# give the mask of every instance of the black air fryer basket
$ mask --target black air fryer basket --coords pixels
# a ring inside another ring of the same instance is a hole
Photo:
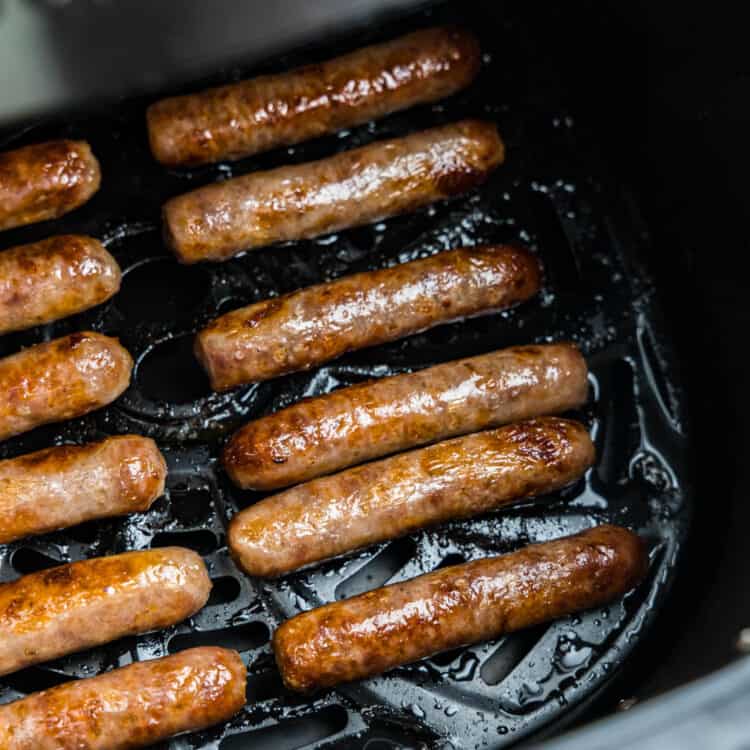
[[[680,566],[691,513],[684,398],[680,368],[654,277],[663,278],[663,265],[650,262],[655,250],[624,175],[633,177],[623,153],[611,158],[613,146],[623,145],[627,120],[611,123],[595,102],[611,107],[616,95],[607,87],[621,75],[601,62],[627,28],[623,20],[597,22],[582,7],[567,13],[532,6],[449,2],[400,13],[386,22],[342,28],[291,53],[231,68],[140,98],[128,98],[78,114],[27,120],[2,131],[1,150],[61,136],[87,139],[102,163],[103,188],[87,205],[60,220],[3,233],[3,248],[43,238],[51,233],[78,232],[99,237],[124,269],[122,291],[96,310],[0,340],[0,355],[77,330],[92,329],[119,337],[136,361],[132,386],[114,405],[80,419],[39,429],[0,445],[3,459],[48,446],[130,432],[152,436],[168,458],[168,491],[149,512],[0,546],[0,580],[74,560],[177,543],[203,555],[215,585],[207,607],[186,623],[0,678],[0,700],[5,701],[76,678],[198,645],[221,645],[239,649],[249,669],[248,706],[229,724],[171,742],[169,748],[288,748],[505,747],[524,738],[543,736],[577,719],[608,713],[618,697],[629,697],[657,661],[675,618],[659,616]],[[228,556],[225,529],[232,515],[264,495],[235,489],[217,462],[224,441],[240,424],[304,398],[347,385],[517,344],[571,340],[582,348],[591,369],[589,402],[575,417],[588,424],[597,448],[597,462],[580,483],[545,500],[525,503],[487,516],[431,529],[271,582],[261,582],[241,574]],[[650,572],[640,587],[612,605],[394,670],[381,677],[306,698],[284,690],[268,643],[275,626],[297,612],[452,564],[563,536],[602,523],[629,526],[643,536],[649,546]],[[467,117],[495,120],[508,148],[508,160],[481,189],[421,211],[334,235],[255,251],[224,263],[180,267],[162,244],[159,211],[165,199],[201,185],[252,171],[314,160],[349,148]],[[221,312],[321,281],[407,261],[456,246],[518,241],[538,253],[546,272],[541,295],[512,311],[434,329],[398,342],[353,353],[318,369],[214,395],[191,352],[194,333]],[[417,28],[444,23],[467,25],[479,36],[484,54],[483,70],[472,87],[446,101],[409,110],[358,128],[241,161],[186,171],[169,171],[150,156],[145,131],[144,109],[155,98],[324,59]],[[579,77],[583,69],[602,87],[587,90]],[[634,665],[613,693],[612,686],[626,661]]]

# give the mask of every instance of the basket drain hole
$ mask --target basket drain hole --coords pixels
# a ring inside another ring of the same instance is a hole
[[[289,695],[289,692],[284,686],[279,672],[274,670],[248,676],[247,694],[250,702],[261,702],[278,698],[284,696]]]
[[[208,530],[193,530],[189,531],[161,532],[155,535],[152,540],[150,546],[153,548],[176,546],[186,547],[195,551],[202,556],[207,555],[215,551],[218,547],[218,542],[214,533]]]
[[[70,528],[66,530],[66,534],[74,540],[82,544],[91,544],[97,540],[100,536],[103,528],[101,520],[95,520],[86,522]]]
[[[165,403],[185,404],[209,395],[211,391],[208,379],[193,353],[193,333],[163,340],[148,350],[137,363],[135,379],[143,394],[149,399]]]
[[[170,259],[157,258],[138,265],[125,273],[121,289],[115,300],[116,307],[125,315],[141,321],[145,320],[161,322],[192,317],[195,307],[207,294],[209,285],[209,278],[205,270],[199,267],[182,267]]]
[[[204,523],[210,515],[212,509],[210,492],[203,490],[197,490],[186,492],[171,491],[171,513],[173,518],[184,526],[196,526]]]
[[[77,679],[75,675],[71,675],[64,673],[33,666],[3,677],[4,685],[16,691],[27,695],[36,692],[46,690],[71,681]]]
[[[331,706],[300,718],[283,721],[276,725],[251,732],[233,735],[224,739],[219,746],[221,750],[243,750],[251,746],[255,750],[295,750],[319,742],[344,730],[348,723],[348,712],[341,706]]]
[[[336,586],[335,599],[343,599],[351,597],[381,586],[393,577],[413,556],[416,550],[416,543],[408,537],[391,542],[381,551],[352,575]]]
[[[600,457],[597,469],[598,478],[606,485],[627,481],[630,461],[635,445],[631,444],[632,436],[632,426],[638,423],[638,415],[635,398],[633,369],[629,362],[623,359],[616,359],[609,367],[607,371],[597,375],[602,386],[602,401],[606,410],[597,447],[597,453]]]
[[[241,590],[241,586],[238,580],[231,576],[224,576],[212,580],[213,586],[206,606],[210,606],[230,603],[239,597]]]
[[[259,648],[270,640],[270,631],[264,622],[254,621],[241,626],[209,631],[197,631],[175,635],[169,640],[168,649],[171,654],[187,649],[200,646],[219,646],[243,652]]]
[[[63,564],[62,561],[52,558],[34,549],[25,547],[21,547],[14,552],[11,559],[11,565],[20,574],[29,574]]]
[[[467,558],[463,554],[457,553],[451,553],[445,556],[437,566],[435,566],[434,570],[442,569],[443,568],[461,564],[467,562]]]
[[[493,653],[485,660],[480,669],[480,677],[487,685],[496,685],[506,678],[532,649],[546,630],[547,626],[545,625],[511,634],[505,637]]]

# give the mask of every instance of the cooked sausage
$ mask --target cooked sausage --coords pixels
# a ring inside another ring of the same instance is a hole
[[[377,221],[386,217],[418,209],[436,201],[463,193],[482,183],[504,160],[504,146],[493,123],[467,120],[399,138],[377,142],[318,161],[253,173],[207,186],[168,200],[163,209],[165,241],[181,262],[191,263],[203,260],[225,260],[241,252],[277,242],[309,238]]]
[[[95,677],[64,684],[0,707],[0,746],[6,750],[128,750],[145,747],[180,733],[200,730],[229,719],[245,705],[246,670],[237,651],[214,647],[199,647],[160,659],[136,663]]]
[[[649,562],[641,538],[624,528],[604,525],[558,540],[530,546],[513,553],[441,569],[405,582],[384,587],[298,615],[281,625],[274,634],[273,649],[286,687],[305,692],[371,676],[440,652],[487,640],[582,610],[605,605],[633,588],[644,576]]]
[[[0,675],[106,643],[122,637],[160,629],[177,623],[191,616],[206,604],[212,584],[202,560],[193,550],[171,547],[132,552],[67,564],[24,576],[13,582],[0,584]]]
[[[250,506],[232,519],[228,532],[230,552],[244,570],[254,576],[276,576],[361,547],[398,537],[426,526],[497,509],[513,501],[529,498],[564,487],[580,478],[593,462],[594,449],[585,427],[573,421],[550,417],[515,424],[439,443],[303,484]]]
[[[58,446],[0,462],[0,545],[23,537],[69,527],[88,520],[110,517],[147,510],[156,498],[163,494],[167,470],[165,460],[153,440],[135,435],[111,437],[102,441],[79,446]]]
[[[214,389],[225,390],[244,383],[266,380],[290,372],[308,369],[354,350],[395,340],[444,323],[498,311],[526,300],[539,290],[541,272],[536,258],[524,249],[501,245],[453,250],[386,269],[356,274],[257,303],[221,316],[198,334],[195,345],[196,355],[207,371]]]
[[[152,104],[146,113],[151,149],[156,159],[167,165],[193,165],[248,156],[280,146],[290,145],[344,128],[351,127],[421,103],[432,102],[451,95],[468,85],[479,71],[480,49],[476,38],[467,31],[453,28],[433,28],[412,33],[388,42],[367,47],[321,64],[310,65],[280,74],[263,76],[185,96],[169,98]]]
[[[417,372],[351,386],[320,397],[305,400],[244,426],[230,439],[223,453],[223,463],[231,479],[240,487],[267,490],[295,484],[372,459],[436,441],[540,415],[556,414],[581,406],[587,398],[587,365],[577,348],[569,343],[516,347],[439,365]]]
[[[128,386],[133,365],[131,356],[116,339],[93,332],[81,332],[30,347],[16,354],[0,360],[0,440],[22,433],[40,425],[81,416],[108,404],[117,398]]]
[[[57,320],[93,307],[112,297],[119,290],[121,278],[120,268],[115,260],[97,240],[85,236],[63,235],[0,252],[0,334],[23,329]]]
[[[0,153],[0,230],[57,218],[86,203],[99,188],[101,179],[99,164],[87,143],[82,141],[58,140],[26,146],[12,151]]]

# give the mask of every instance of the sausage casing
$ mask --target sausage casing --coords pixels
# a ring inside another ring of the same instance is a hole
[[[494,510],[516,500],[529,498],[564,487],[580,478],[593,462],[594,449],[586,429],[577,422],[550,417],[516,424],[439,443],[348,470],[303,484],[258,502],[236,515],[229,524],[228,539],[231,553],[244,570],[254,576],[276,576],[355,549],[410,533],[425,526]]]
[[[587,364],[576,347],[570,343],[515,347],[435,366],[418,372],[394,376],[341,389],[320,397],[307,399],[244,426],[229,441],[223,453],[223,464],[232,480],[242,488],[267,490],[292,485],[357,464],[421,445],[541,415],[556,414],[581,406],[587,398]]]
[[[67,564],[24,576],[15,581],[0,585],[0,675],[106,643],[122,637],[160,629],[177,623],[191,616],[205,605],[211,589],[211,582],[202,559],[193,550],[172,547],[132,552]]]
[[[248,156],[280,146],[290,145],[344,128],[351,127],[421,103],[431,102],[451,95],[469,84],[480,68],[480,50],[476,38],[466,30],[442,27],[418,31],[385,43],[373,45],[335,59],[279,74],[263,76],[189,95],[164,99],[150,106],[146,114],[151,148],[156,159],[167,165],[193,165]]]
[[[163,208],[165,241],[183,263],[191,263],[203,260],[224,260],[244,251],[278,242],[309,238],[369,223],[463,193],[483,182],[504,161],[504,146],[493,123],[466,120],[395,139],[381,141],[318,161],[249,174],[207,186],[169,200]]]
[[[99,189],[101,178],[100,167],[88,144],[82,141],[59,140],[30,145],[15,150],[0,153],[0,230],[57,218],[84,204]]]
[[[245,703],[246,670],[237,651],[214,647],[198,647],[159,659],[136,663],[101,675],[64,684],[0,707],[0,746],[6,750],[131,750],[144,747],[184,732],[197,731],[227,720],[242,709]]]
[[[498,311],[526,300],[539,290],[541,273],[538,261],[528,251],[512,246],[498,245],[453,250],[386,269],[356,274],[257,303],[226,314],[215,320],[197,335],[195,347],[196,355],[206,369],[214,389],[225,390],[244,383],[260,381],[295,371],[308,369],[354,350],[387,342],[452,321]]]
[[[40,425],[81,416],[102,407],[116,399],[128,386],[133,365],[131,356],[116,339],[93,332],[81,332],[33,346],[0,360],[0,440],[22,433]]]
[[[147,510],[156,498],[163,494],[166,475],[166,462],[152,439],[134,435],[109,437],[103,441],[79,446],[64,446],[54,447],[0,462],[0,545],[31,535],[45,533],[91,520]]]
[[[558,540],[530,546],[513,553],[441,569],[405,582],[384,587],[298,615],[281,625],[274,634],[273,648],[286,687],[299,691],[309,691],[375,675],[387,670],[444,651],[490,639],[583,610],[607,604],[635,586],[645,574],[648,558],[641,538],[624,528],[604,525]]]
[[[0,252],[0,334],[23,329],[60,319],[98,305],[111,297],[120,289],[121,272],[117,263],[97,239],[75,235],[62,235]]]

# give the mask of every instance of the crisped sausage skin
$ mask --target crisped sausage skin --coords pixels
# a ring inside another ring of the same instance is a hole
[[[354,468],[303,484],[258,502],[236,515],[229,524],[228,539],[231,553],[241,567],[253,576],[276,576],[364,546],[395,538],[430,525],[495,510],[509,503],[553,491],[577,481],[594,461],[594,448],[584,426],[574,421],[550,417],[515,424],[447,441]]]
[[[504,160],[504,145],[493,123],[466,120],[398,138],[377,142],[317,161],[249,174],[206,186],[169,200],[163,208],[165,242],[183,263],[225,260],[241,252],[279,242],[309,238],[377,221],[390,216],[416,210],[431,203],[463,193],[481,184]]]
[[[624,528],[604,525],[559,540],[533,545],[506,555],[440,569],[428,574],[306,612],[287,621],[276,630],[272,645],[286,687],[305,692],[371,676],[440,652],[483,641],[583,610],[607,604],[633,588],[646,574],[648,558],[641,538]]]
[[[432,102],[451,95],[469,84],[480,68],[480,51],[478,41],[470,32],[456,28],[441,27],[418,31],[384,43],[373,45],[335,59],[274,75],[266,75],[189,95],[168,98],[154,103],[146,113],[151,149],[156,159],[169,166],[204,164],[224,159],[238,159],[280,146],[291,145],[341,129],[351,127],[421,103]]]
[[[88,144],[82,141],[59,140],[30,145],[14,150],[0,153],[0,230],[57,218],[84,204],[99,189],[101,178],[100,167]]]
[[[237,651],[214,647],[198,647],[164,658],[137,663],[93,677],[64,684],[0,707],[0,746],[5,750],[130,750],[145,747],[183,732],[200,730],[229,719],[245,705],[246,670]]]
[[[242,488],[266,490],[292,485],[363,462],[436,441],[546,414],[555,414],[579,407],[587,400],[587,365],[576,346],[565,343],[511,348],[443,364],[415,372],[343,388],[326,395],[301,401],[280,411],[247,424],[232,436],[223,453],[223,464],[232,480]]]
[[[163,628],[186,619],[205,606],[212,585],[203,561],[193,550],[169,547],[98,558],[67,564],[24,576],[15,581],[0,585],[0,675],[121,638]]]
[[[244,383],[260,381],[291,372],[308,369],[357,349],[384,343],[452,321],[494,312],[523,302],[539,291],[542,273],[537,259],[528,250],[508,245],[492,245],[482,247],[456,249],[386,269],[356,274],[257,303],[226,314],[213,321],[197,335],[195,347],[196,355],[206,370],[214,390],[225,390]]]
[[[54,447],[0,462],[0,545],[27,536],[69,527],[85,521],[147,510],[156,498],[163,494],[167,470],[165,460],[152,439],[135,435],[114,436],[99,442],[77,446],[69,445]]]
[[[78,417],[104,406],[119,397],[128,386],[133,365],[132,358],[116,339],[91,331],[76,333],[34,346],[0,360],[0,440],[22,433],[40,425]]]
[[[97,239],[78,235],[61,235],[0,252],[0,334],[11,332],[58,320],[98,305],[110,298],[120,289],[121,272],[117,263]]]

